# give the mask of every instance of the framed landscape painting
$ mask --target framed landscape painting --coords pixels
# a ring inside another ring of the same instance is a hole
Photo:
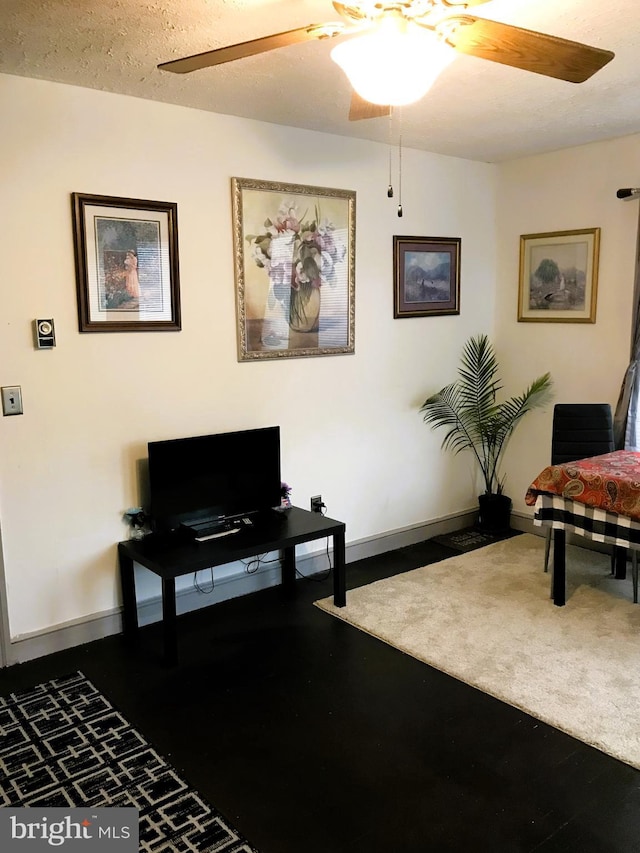
[[[460,313],[460,264],[461,238],[423,237],[393,236],[394,269],[394,318],[421,317],[436,315],[454,315]]]
[[[79,326],[80,332],[176,331],[181,329],[177,229],[177,205],[172,203],[72,193],[72,206]]]
[[[569,231],[522,235],[520,239],[520,266],[518,308],[518,322],[552,322],[595,323],[597,292],[600,228],[591,228]]]
[[[355,302],[355,192],[351,191],[239,178],[232,178],[233,235],[236,297],[238,360],[244,361],[354,353]]]

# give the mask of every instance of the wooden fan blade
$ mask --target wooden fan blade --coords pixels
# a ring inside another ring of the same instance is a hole
[[[212,50],[191,56],[166,62],[158,65],[159,69],[182,74],[270,51],[275,49],[316,39],[331,38],[344,32],[345,26],[341,23],[331,23],[327,24],[313,24],[291,30]]]
[[[557,37],[471,16],[465,16],[461,20],[461,25],[447,35],[447,42],[460,52],[528,71],[571,82],[578,83],[585,81],[606,64],[615,56],[613,52]],[[450,19],[444,23],[448,26],[456,19]]]
[[[388,105],[380,105],[371,103],[363,99],[355,90],[352,94],[349,115],[349,121],[355,121],[391,115],[391,107]]]

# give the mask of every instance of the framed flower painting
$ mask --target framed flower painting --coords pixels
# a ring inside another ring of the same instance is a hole
[[[232,200],[238,351],[238,361],[354,353],[355,229],[355,209],[356,195],[354,191],[278,183],[233,177],[232,182]]]

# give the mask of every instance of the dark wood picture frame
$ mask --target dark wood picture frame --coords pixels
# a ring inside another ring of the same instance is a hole
[[[177,204],[173,203],[77,193],[71,193],[79,327],[80,332],[180,331],[181,327],[177,226]]]
[[[443,315],[455,315],[460,313],[460,268],[461,238],[401,236],[393,236],[394,271],[394,318],[421,317]]]

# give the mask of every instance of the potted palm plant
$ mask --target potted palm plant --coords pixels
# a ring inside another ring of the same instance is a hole
[[[484,493],[479,496],[480,509],[478,526],[484,530],[497,532],[508,529],[512,500],[503,493],[504,480],[500,468],[506,446],[517,424],[527,412],[546,403],[551,398],[552,380],[550,374],[546,373],[534,380],[523,393],[500,403],[496,403],[497,393],[503,388],[498,375],[499,367],[493,346],[485,334],[470,337],[464,346],[457,380],[426,399],[420,408],[425,422],[435,428],[446,429],[441,448],[458,453],[467,449],[473,453],[479,466],[484,484]]]

